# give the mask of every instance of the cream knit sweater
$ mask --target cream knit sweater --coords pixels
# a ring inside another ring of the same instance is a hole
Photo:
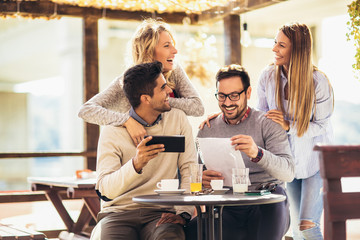
[[[143,169],[141,174],[137,173],[133,166],[132,159],[136,153],[136,149],[126,129],[122,127],[105,126],[102,130],[99,140],[97,162],[97,182],[96,187],[102,195],[113,200],[108,202],[102,201],[101,212],[118,212],[146,207],[159,208],[159,206],[141,205],[133,202],[132,197],[140,195],[155,194],[156,183],[163,179],[170,179],[177,178],[177,170],[180,169],[181,179],[181,188],[190,191],[189,166],[190,163],[196,162],[197,158],[191,127],[183,111],[176,109],[170,111],[162,114],[162,119],[158,124],[145,128],[149,135],[185,135],[185,153],[161,153],[150,161]],[[175,208],[177,213],[186,212],[192,214],[193,207],[180,206]],[[169,210],[168,206],[164,208]]]

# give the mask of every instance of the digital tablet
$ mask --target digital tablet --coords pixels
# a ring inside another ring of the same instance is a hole
[[[164,144],[165,150],[164,152],[184,152],[185,148],[185,136],[181,135],[173,135],[171,136],[152,136],[152,139],[148,142],[146,143],[147,147],[148,145],[157,144]],[[145,136],[145,138],[147,137],[149,136]]]

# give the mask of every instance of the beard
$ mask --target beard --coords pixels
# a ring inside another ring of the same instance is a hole
[[[238,104],[234,104],[227,106],[223,104],[219,106],[223,114],[227,120],[234,121],[239,121],[244,115],[247,109],[247,105],[246,102],[242,106],[236,105]],[[228,111],[229,108],[234,108],[234,110],[231,110],[231,112]]]
[[[155,110],[161,113],[170,111],[171,109],[170,105],[166,104],[162,104],[161,106],[155,106],[154,109]]]

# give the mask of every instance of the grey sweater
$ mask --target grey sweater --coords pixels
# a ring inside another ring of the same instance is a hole
[[[263,112],[252,109],[249,115],[243,122],[236,125],[228,125],[222,120],[223,115],[221,114],[210,122],[211,126],[209,129],[206,124],[203,129],[198,132],[198,138],[214,137],[223,138],[230,138],[233,136],[241,134],[251,136],[256,144],[262,149],[264,154],[261,160],[257,163],[252,162],[248,156],[244,153],[241,153],[246,167],[249,168],[249,172],[251,184],[250,189],[254,189],[260,183],[271,181],[275,181],[282,185],[283,183],[292,181],[294,177],[294,165],[288,141],[286,132],[282,129],[280,125],[265,117]]]
[[[122,126],[130,117],[128,113],[130,105],[123,90],[123,74],[112,81],[108,88],[91,98],[91,99],[81,106],[78,116],[87,122],[100,125]],[[177,65],[170,75],[169,80],[175,83],[175,92],[180,96],[177,98],[170,98],[169,100],[170,106],[184,111],[186,115],[198,117],[204,115],[204,107],[199,95],[191,83],[185,72],[180,65]]]

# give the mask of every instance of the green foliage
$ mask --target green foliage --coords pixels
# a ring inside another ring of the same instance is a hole
[[[357,76],[360,80],[360,30],[360,0],[355,0],[350,4],[348,6],[348,13],[350,17],[350,21],[347,24],[350,32],[346,34],[349,41],[351,36],[354,40],[354,44],[356,48],[355,58],[355,62],[353,65],[353,69],[358,73],[359,73]]]

